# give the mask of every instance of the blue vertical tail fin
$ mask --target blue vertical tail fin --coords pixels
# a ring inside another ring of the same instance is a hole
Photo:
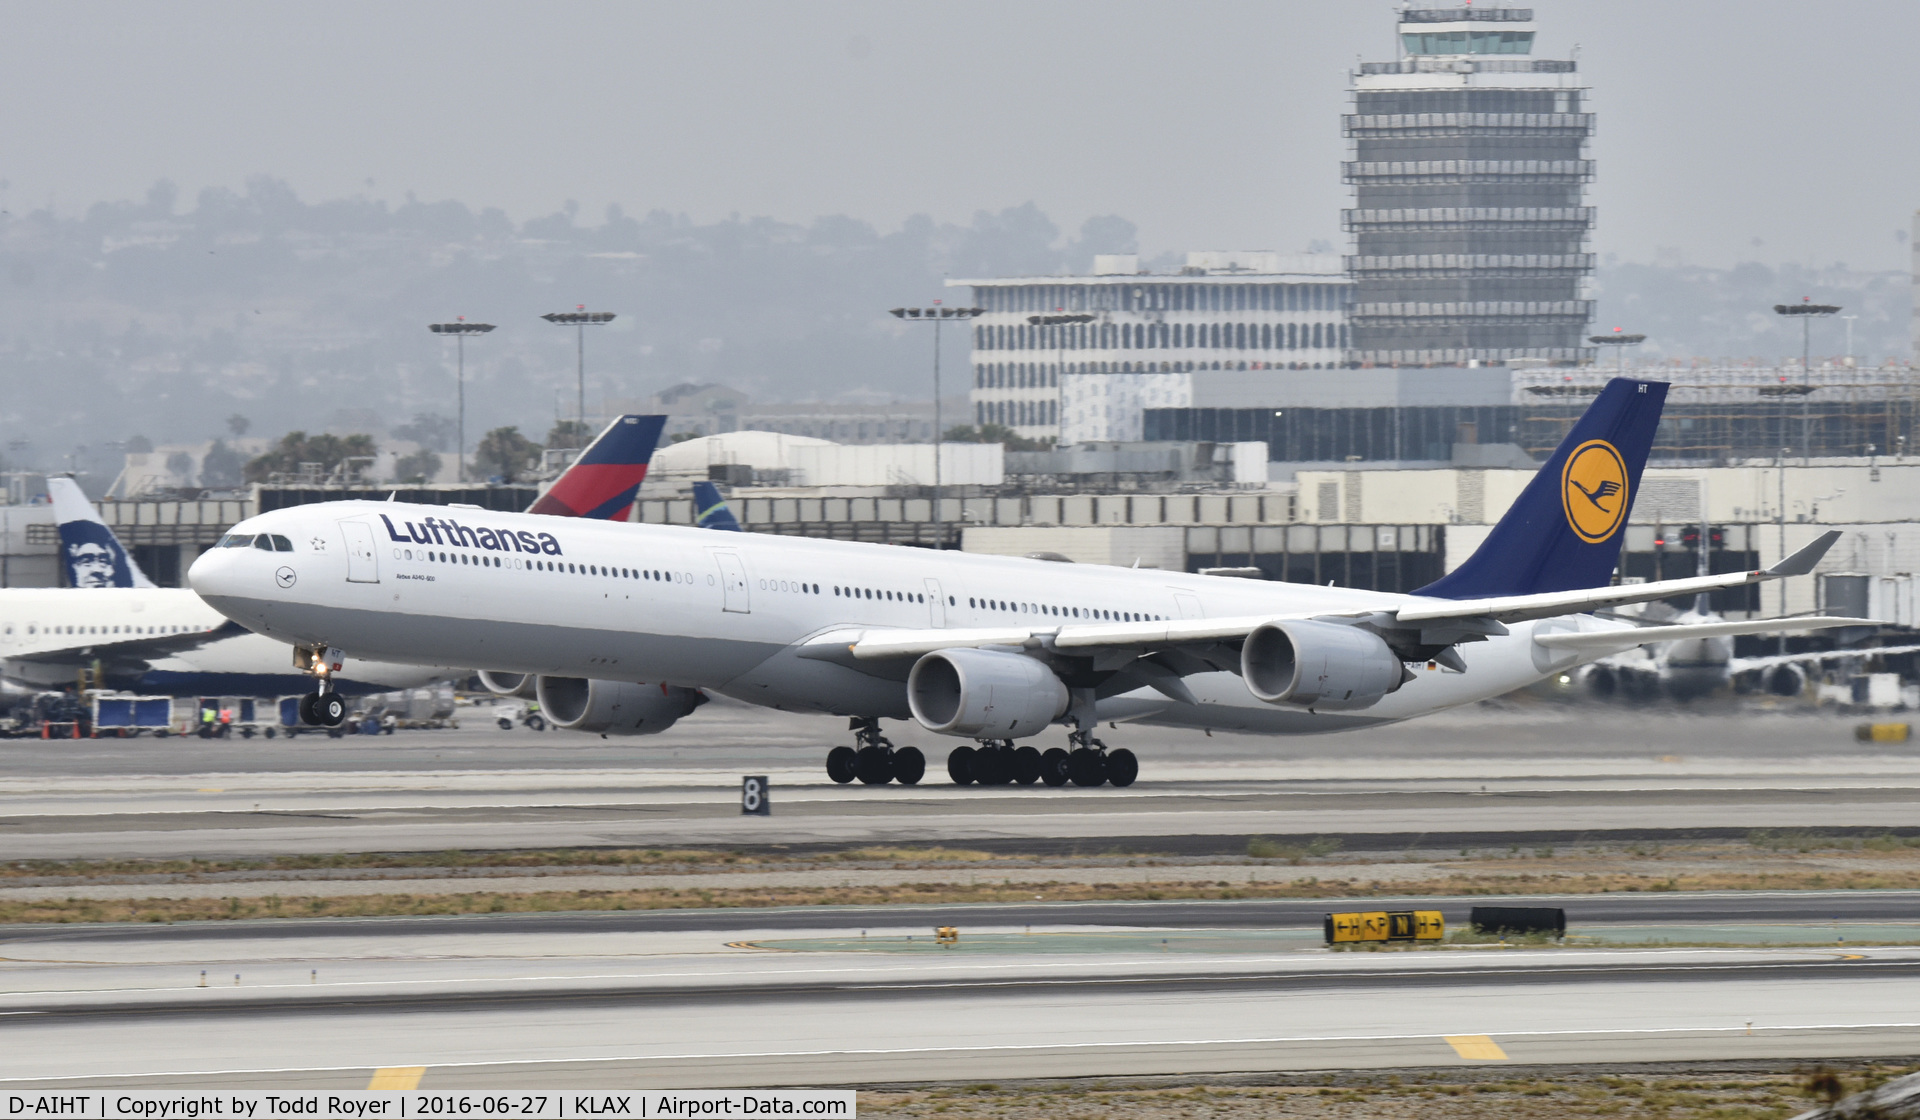
[[[1629,512],[1658,426],[1669,384],[1617,378],[1611,379],[1474,554],[1452,572],[1414,594],[1454,599],[1530,594],[1607,586],[1617,565]]]
[[[697,527],[729,531],[742,531],[742,527],[713,483],[709,481],[696,481],[693,485],[693,494],[695,509],[695,523]]]
[[[74,588],[131,587],[150,588],[155,586],[141,570],[99,515],[74,480],[64,476],[49,476],[46,480],[56,519],[61,545],[61,558],[68,586]]]

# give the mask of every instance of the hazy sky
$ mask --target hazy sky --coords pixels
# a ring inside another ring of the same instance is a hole
[[[914,212],[954,221],[1032,200],[1069,230],[1092,214],[1115,213],[1137,222],[1147,253],[1194,248],[1301,248],[1316,238],[1341,245],[1340,118],[1353,62],[1393,58],[1391,4],[1378,0],[1016,2],[614,3],[387,2],[102,4],[0,1],[7,33],[0,40],[0,207],[18,213],[49,205],[72,215],[96,200],[139,197],[156,178],[174,179],[184,196],[263,173],[285,179],[304,197],[450,198],[531,218],[573,199],[594,222],[611,201],[636,214],[660,207],[705,222],[735,213],[795,220],[844,213],[889,229]],[[1909,256],[1897,236],[1920,206],[1920,4],[1912,0],[1541,0],[1539,56],[1564,57],[1575,47],[1599,117],[1596,252],[1722,265],[1745,259],[1903,269]]]

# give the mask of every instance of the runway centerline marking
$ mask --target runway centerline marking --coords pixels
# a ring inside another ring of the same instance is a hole
[[[1508,1059],[1508,1055],[1491,1037],[1484,1035],[1445,1036],[1445,1041],[1449,1043],[1461,1059],[1476,1061],[1499,1061]]]
[[[410,1090],[417,1089],[426,1069],[426,1066],[381,1067],[375,1070],[367,1087],[368,1090]]]

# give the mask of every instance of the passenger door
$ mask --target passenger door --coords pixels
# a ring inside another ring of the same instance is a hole
[[[1205,616],[1198,596],[1192,592],[1176,589],[1172,593],[1180,619],[1199,619]]]
[[[368,523],[359,521],[340,521],[346,539],[348,564],[347,582],[379,583],[374,531]]]
[[[750,586],[744,564],[739,555],[733,551],[712,550],[712,554],[720,570],[723,588],[723,612],[750,614]]]
[[[929,597],[930,611],[930,625],[935,628],[943,628],[947,626],[945,598],[938,580],[930,578],[924,580],[925,590]]]

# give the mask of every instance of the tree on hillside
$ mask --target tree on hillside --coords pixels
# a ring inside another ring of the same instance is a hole
[[[210,489],[230,489],[238,487],[242,482],[245,463],[243,456],[220,439],[215,439],[201,462],[200,485]]]
[[[593,436],[592,430],[582,421],[568,419],[557,421],[547,434],[545,446],[550,449],[568,448],[577,449],[584,448]]]
[[[316,476],[323,478],[330,476],[349,459],[371,460],[377,453],[371,435],[353,434],[343,437],[322,433],[310,437],[303,431],[293,431],[284,436],[270,451],[246,463],[245,476],[247,482],[266,482],[277,476],[287,481]]]
[[[517,431],[517,426],[506,426],[489,431],[478,444],[473,460],[475,473],[483,478],[497,477],[508,483],[514,482],[539,464],[541,456],[541,447]]]
[[[961,425],[948,429],[942,437],[945,442],[960,443],[1000,443],[1009,451],[1032,451],[1051,450],[1054,445],[1050,442],[1022,437],[1009,427],[994,422],[977,427]]]
[[[440,452],[425,448],[395,460],[394,467],[394,481],[422,485],[432,482],[441,468]]]

